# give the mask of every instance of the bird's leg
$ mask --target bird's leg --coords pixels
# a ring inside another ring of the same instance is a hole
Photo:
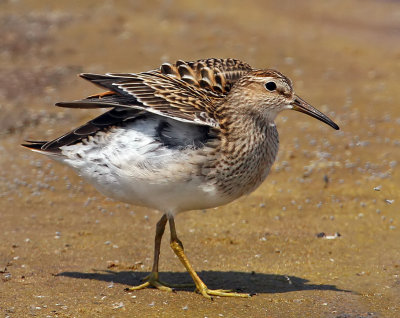
[[[159,261],[160,250],[162,237],[164,233],[166,222],[167,224],[167,216],[164,214],[158,222],[156,226],[155,244],[154,249],[154,257],[152,270],[150,274],[143,279],[144,283],[140,285],[132,287],[127,289],[129,291],[137,290],[152,286],[159,289],[168,291],[172,291],[172,289],[159,281],[158,265]]]
[[[170,245],[172,249],[191,276],[196,286],[196,291],[197,291],[207,298],[209,299],[213,298],[210,296],[219,296],[242,297],[250,297],[250,294],[245,294],[232,292],[228,290],[210,290],[200,278],[194,270],[184,252],[183,244],[178,238],[176,232],[174,219],[172,215],[168,215],[168,218],[170,226],[171,238]]]
[[[160,252],[161,242],[164,232],[167,221],[167,216],[164,214],[158,222],[156,228],[153,265],[151,273],[147,276],[143,278],[144,283],[140,285],[125,289],[128,291],[132,291],[141,289],[152,286],[158,289],[168,291],[172,291],[172,288],[187,287],[194,286],[191,284],[187,284],[175,285],[166,283],[159,280],[159,275],[158,268]]]

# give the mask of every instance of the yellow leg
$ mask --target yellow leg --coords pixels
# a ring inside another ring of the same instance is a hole
[[[171,240],[170,245],[172,249],[191,276],[196,286],[196,290],[200,293],[205,297],[212,300],[212,296],[242,297],[246,298],[252,295],[242,293],[238,293],[232,292],[228,290],[210,290],[200,278],[194,270],[184,252],[183,244],[178,238],[176,232],[174,220],[173,216],[168,216],[169,224],[170,224]]]
[[[164,233],[166,222],[167,224],[167,218],[165,213],[158,222],[156,228],[155,242],[154,255],[153,265],[151,273],[143,279],[144,283],[137,286],[134,286],[125,290],[129,291],[133,291],[143,289],[148,287],[152,287],[156,288],[160,290],[169,291],[173,291],[173,288],[191,287],[194,284],[170,284],[163,282],[159,280],[159,274],[158,269],[160,250],[162,237]]]
[[[144,278],[143,279],[144,283],[137,286],[134,286],[130,288],[127,288],[126,291],[133,291],[143,289],[148,287],[152,287],[156,288],[160,290],[168,291],[170,292],[174,290],[170,287],[173,287],[159,280],[159,273],[157,272],[151,272],[149,275]]]

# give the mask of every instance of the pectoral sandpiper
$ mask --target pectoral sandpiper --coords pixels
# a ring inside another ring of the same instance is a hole
[[[80,127],[52,141],[29,141],[25,146],[35,151],[46,155],[69,166],[106,196],[124,202],[158,209],[164,213],[156,226],[154,261],[151,273],[142,285],[130,288],[136,290],[149,286],[170,291],[172,286],[159,280],[158,265],[161,239],[167,222],[169,222],[171,235],[170,245],[191,276],[199,293],[208,298],[214,295],[245,297],[250,295],[223,290],[209,290],[189,263],[175,229],[174,218],[177,213],[184,211],[211,208],[226,204],[256,189],[266,178],[275,159],[278,149],[278,134],[274,121],[278,113],[286,109],[296,110],[321,120],[335,129],[340,128],[325,115],[295,95],[291,81],[278,71],[267,69],[254,69],[246,63],[233,59],[206,59],[193,62],[178,61],[173,64],[165,63],[158,69],[140,73],[108,73],[104,75],[84,74],[79,75],[108,91],[80,100],[55,104],[60,107],[79,108],[112,108]]]

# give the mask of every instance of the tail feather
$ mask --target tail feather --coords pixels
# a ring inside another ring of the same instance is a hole
[[[128,97],[115,94],[111,95],[102,97],[93,96],[95,97],[89,97],[85,99],[65,102],[59,102],[55,104],[57,107],[75,108],[85,109],[104,108],[125,107],[130,108],[140,107],[140,105],[134,97]]]
[[[46,145],[50,142],[46,141],[37,141],[25,140],[26,143],[20,145],[27,148],[33,151],[50,154],[50,153],[55,154],[60,152],[59,149],[46,149]]]
[[[129,80],[133,76],[130,74],[97,74],[87,73],[83,73],[79,75],[80,77],[87,80],[100,87],[110,89],[108,90],[115,91],[115,85],[113,84],[123,81]]]
[[[37,141],[25,140],[26,143],[20,145],[30,149],[35,149],[39,150],[48,142],[46,141]]]
[[[112,104],[101,102],[97,102],[82,100],[76,100],[78,101],[62,102],[56,102],[55,106],[67,108],[91,109],[98,108],[109,108],[119,106],[121,105],[116,104]]]

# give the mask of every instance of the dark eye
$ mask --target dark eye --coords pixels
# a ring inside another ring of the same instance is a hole
[[[277,86],[276,87],[276,83],[271,81],[272,82],[267,82],[265,85],[266,89],[270,91],[272,91],[276,90]]]

